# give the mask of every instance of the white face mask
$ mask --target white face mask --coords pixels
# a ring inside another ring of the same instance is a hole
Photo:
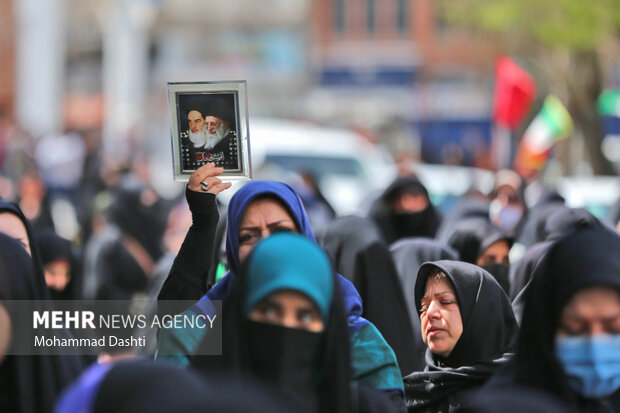
[[[491,202],[489,209],[489,214],[493,223],[505,231],[513,231],[523,216],[523,208],[515,205],[506,205],[502,206],[501,201],[495,200]]]

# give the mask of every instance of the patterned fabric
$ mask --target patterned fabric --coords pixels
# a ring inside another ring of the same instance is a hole
[[[194,170],[207,163],[214,162],[217,167],[222,167],[227,170],[236,171],[241,171],[241,163],[240,154],[238,150],[238,139],[235,131],[230,131],[226,138],[225,138],[212,148],[208,150],[201,148],[195,148],[189,138],[189,131],[180,133],[181,143],[182,170],[187,171]]]

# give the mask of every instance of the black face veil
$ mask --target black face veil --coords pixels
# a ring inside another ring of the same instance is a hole
[[[307,400],[311,392],[316,400],[312,402],[319,406],[319,411],[349,412],[351,398],[350,394],[351,368],[349,352],[350,343],[347,324],[337,281],[334,274],[331,279],[334,285],[334,292],[327,322],[320,336],[319,348],[320,352],[307,363],[301,363],[313,370],[308,374],[301,372],[287,372],[294,381],[302,380],[310,375],[317,378],[314,388],[304,388],[301,393],[292,388],[280,389],[280,394],[289,395],[288,401],[297,406]],[[254,376],[264,383],[283,383],[280,376],[265,377],[260,371],[266,371],[266,366],[257,363],[257,349],[251,339],[252,331],[256,332],[256,323],[249,322],[243,310],[248,288],[247,269],[248,258],[243,264],[229,295],[223,303],[223,343],[224,354],[220,356],[194,356],[191,361],[192,365],[206,373],[210,371],[225,371],[240,377]],[[262,326],[260,334],[263,338],[271,329],[274,336],[269,339],[274,340],[278,334],[283,341],[277,345],[290,346],[296,338],[291,339],[290,334],[281,334],[283,327],[273,326]],[[277,368],[288,368],[279,362]],[[309,406],[300,406],[306,412]],[[204,340],[202,345],[208,345],[208,340]],[[265,355],[275,360],[275,355]],[[297,398],[295,394],[302,394],[302,398]],[[208,354],[199,350],[197,354]]]

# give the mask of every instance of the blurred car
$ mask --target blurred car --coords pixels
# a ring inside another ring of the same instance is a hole
[[[427,189],[432,203],[440,209],[445,214],[451,212],[460,198],[470,191],[477,191],[484,195],[488,195],[493,188],[494,182],[494,175],[493,171],[478,168],[459,166],[428,164],[415,163],[409,167],[412,171],[424,185]]]
[[[414,164],[410,168],[427,188],[432,201],[442,212],[447,214],[454,208],[460,197],[470,190],[476,190],[485,195],[489,194],[493,188],[494,182],[494,172],[487,170],[468,167],[456,166],[421,164]],[[558,191],[560,195],[564,197],[567,206],[573,208],[584,208],[600,219],[604,219],[612,205],[620,196],[620,178],[615,176],[565,176],[547,184]]]
[[[309,174],[314,178],[321,192],[339,216],[360,212],[360,204],[370,193],[387,187],[396,176],[396,165],[388,153],[381,147],[370,142],[362,136],[349,130],[323,127],[309,122],[262,118],[252,118],[250,122],[250,140],[253,174],[256,179],[270,179],[293,183],[300,178],[300,174]],[[226,204],[242,182],[235,184],[232,190],[223,192],[219,198]]]

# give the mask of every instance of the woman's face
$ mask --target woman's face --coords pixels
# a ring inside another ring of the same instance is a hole
[[[13,238],[21,243],[29,254],[31,255],[31,251],[27,231],[25,227],[23,222],[15,214],[8,212],[2,212],[0,215],[0,232],[1,232]]]
[[[459,307],[456,298],[455,292],[450,283],[446,280],[435,280],[431,279],[426,286],[425,294],[421,302],[421,331],[423,340],[433,354],[446,358],[449,356],[459,339],[463,331],[463,325]]]
[[[620,292],[614,289],[607,287],[598,286],[582,290],[575,295],[564,308],[557,333],[558,336],[591,336],[599,334],[620,334]]]
[[[491,245],[479,256],[477,260],[476,265],[480,266],[492,264],[502,264],[509,265],[509,244],[505,240],[501,240],[496,242]]]
[[[70,266],[68,262],[64,260],[60,259],[49,263],[44,266],[44,273],[45,279],[47,286],[54,289],[62,292],[70,281]]]
[[[276,232],[288,231],[297,233],[298,231],[294,221],[282,204],[274,200],[266,198],[257,200],[253,202],[248,206],[241,219],[239,234],[239,259],[242,263],[258,241]]]
[[[313,332],[321,332],[324,328],[320,313],[316,305],[305,295],[299,292],[291,290],[283,290],[272,293],[258,303],[254,307],[250,312],[248,317],[254,321],[274,324],[289,328],[304,329]]]
[[[429,200],[424,194],[420,194],[404,193],[396,199],[393,204],[393,208],[394,212],[399,213],[413,213],[422,211],[427,208],[429,204]]]

